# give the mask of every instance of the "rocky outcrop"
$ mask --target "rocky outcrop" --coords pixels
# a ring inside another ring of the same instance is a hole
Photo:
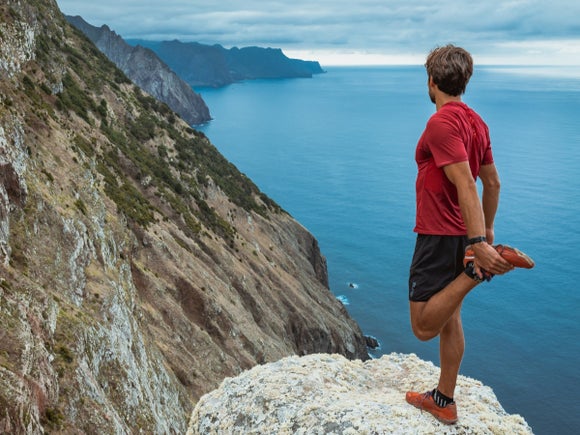
[[[422,412],[405,402],[405,391],[426,391],[436,385],[439,370],[432,364],[421,360],[414,355],[390,354],[376,360],[363,361],[350,361],[339,355],[311,355],[303,357],[289,357],[276,362],[256,367],[233,378],[226,379],[218,389],[202,397],[193,411],[187,435],[234,434],[404,434],[532,434],[531,429],[521,416],[507,414],[497,400],[492,390],[475,380],[460,375],[455,396],[458,404],[459,422],[451,427],[439,422],[426,412]]]
[[[278,48],[247,47],[227,49],[217,44],[212,46],[193,42],[167,41],[159,42],[140,40],[127,40],[131,44],[149,47],[182,78],[195,88],[200,87],[219,87],[243,80],[262,79],[295,78],[304,78],[324,72],[318,62],[289,58]]]
[[[154,52],[141,46],[134,47],[128,44],[105,24],[99,28],[89,24],[81,16],[66,16],[67,20],[86,35],[90,40],[136,84],[153,96],[167,105],[187,122],[194,125],[203,123],[211,119],[209,110],[201,96],[199,95],[161,60]]]
[[[195,402],[227,377],[286,356],[324,352],[339,353],[353,359],[367,357],[364,335],[326,285],[325,261],[313,236],[224,158],[208,139],[134,84],[87,39],[69,25],[53,0],[8,0],[0,3],[0,278],[0,432],[15,434],[67,433],[184,433]]]

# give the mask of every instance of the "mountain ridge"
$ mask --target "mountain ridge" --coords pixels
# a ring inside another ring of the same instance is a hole
[[[168,41],[151,41],[135,39],[128,39],[127,43],[134,45],[141,45],[151,49],[181,77],[194,88],[203,87],[219,87],[245,80],[291,78],[310,78],[315,74],[325,73],[317,61],[310,61],[289,58],[278,48],[266,48],[253,46],[240,48],[234,47],[228,49],[218,44],[208,45],[195,42],[182,42],[178,40]]]
[[[211,119],[210,111],[202,97],[198,94],[161,60],[153,51],[141,46],[133,47],[125,42],[122,37],[105,25],[98,28],[88,23],[81,16],[65,16],[67,21],[84,33],[106,56],[134,82],[147,92],[159,100],[165,103],[191,125],[203,124]]]

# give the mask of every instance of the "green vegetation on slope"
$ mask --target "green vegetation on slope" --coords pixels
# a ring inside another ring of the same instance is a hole
[[[146,226],[158,218],[181,217],[186,233],[193,237],[205,226],[232,243],[236,230],[212,209],[203,198],[210,179],[237,205],[266,217],[268,210],[279,212],[280,208],[222,156],[203,134],[177,121],[177,116],[168,106],[145,94],[119,70],[79,31],[69,26],[55,27],[55,23],[48,20],[42,24],[52,29],[37,33],[36,48],[36,68],[32,67],[22,79],[22,86],[35,107],[40,123],[46,123],[49,116],[58,121],[64,117],[72,124],[83,121],[89,128],[74,127],[76,132],[71,144],[81,161],[94,168],[102,177],[106,194],[116,203],[119,212],[138,225]],[[123,96],[123,101],[108,101],[107,96],[114,92]],[[60,76],[55,72],[63,69],[57,67],[59,63],[69,65]],[[57,52],[61,58],[46,55]],[[63,38],[54,37],[62,32]],[[101,132],[99,140],[95,131]]]

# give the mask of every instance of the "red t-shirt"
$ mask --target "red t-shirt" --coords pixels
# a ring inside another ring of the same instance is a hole
[[[443,166],[468,160],[474,180],[479,174],[480,166],[493,163],[488,127],[477,113],[461,102],[450,102],[441,107],[429,120],[425,129],[417,144],[415,157],[418,167],[418,174],[416,182],[416,224],[414,231],[420,234],[437,235],[466,235],[466,229],[460,210],[456,188],[445,175]]]

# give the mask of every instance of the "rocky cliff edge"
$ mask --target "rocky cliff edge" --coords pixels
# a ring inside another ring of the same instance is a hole
[[[459,422],[453,426],[443,425],[426,412],[422,412],[405,402],[405,392],[409,390],[426,391],[436,384],[439,369],[431,363],[423,361],[413,354],[407,355],[392,353],[379,359],[363,362],[359,360],[350,361],[339,355],[316,354],[303,357],[288,357],[276,362],[256,367],[236,377],[224,380],[219,388],[201,398],[193,412],[187,434],[317,434],[467,434],[532,434],[531,428],[521,416],[508,414],[502,407],[491,389],[478,381],[464,376],[459,376],[456,398],[458,404]]]

